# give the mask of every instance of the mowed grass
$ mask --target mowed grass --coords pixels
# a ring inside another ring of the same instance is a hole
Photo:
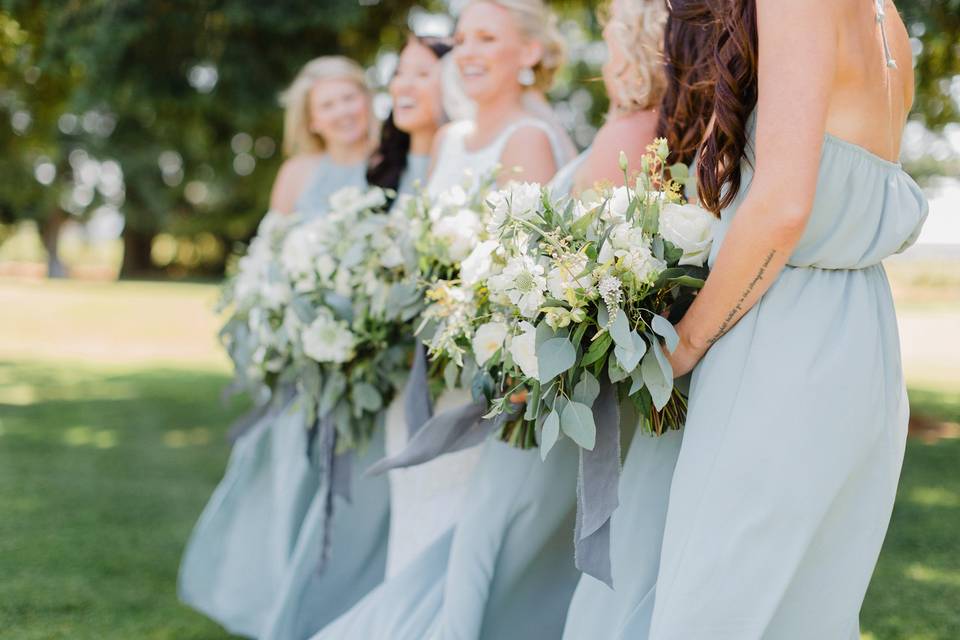
[[[215,625],[177,602],[175,588],[178,560],[194,522],[223,471],[229,449],[223,437],[229,422],[244,409],[242,400],[225,406],[219,396],[229,379],[229,367],[216,343],[215,286],[145,283],[93,284],[0,281],[0,639],[129,639],[212,640],[230,637]],[[955,640],[960,635],[960,441],[955,437],[910,440],[894,519],[861,615],[864,637],[873,640]],[[911,384],[912,409],[938,424],[960,424],[960,371],[953,377],[938,374],[936,385]]]

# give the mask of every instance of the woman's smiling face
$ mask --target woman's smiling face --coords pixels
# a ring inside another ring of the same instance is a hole
[[[389,91],[393,104],[393,119],[397,127],[403,131],[409,132],[438,127],[442,117],[441,70],[441,62],[430,48],[416,39],[410,39],[401,53],[395,74],[389,85]]]

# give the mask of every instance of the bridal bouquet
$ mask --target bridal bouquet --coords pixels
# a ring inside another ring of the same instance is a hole
[[[477,318],[486,315],[487,301],[483,292],[475,287],[477,270],[482,267],[478,247],[488,246],[489,208],[484,204],[495,183],[496,171],[483,176],[468,176],[464,184],[456,186],[434,198],[422,194],[407,201],[406,212],[415,240],[419,286],[425,303],[416,332],[432,357],[434,378],[442,376],[448,388],[456,386],[459,380],[470,381],[476,368],[469,352],[472,327]]]
[[[387,201],[385,192],[377,187],[365,191],[350,186],[331,196],[331,210],[326,216],[300,225],[285,237],[280,261],[291,291],[289,315],[296,369],[302,388],[309,394],[316,417],[330,417],[336,426],[340,450],[362,446],[369,438],[403,378],[409,364],[413,319],[423,306],[413,276],[416,262],[413,239],[404,213],[382,213]]]
[[[577,199],[555,199],[537,185],[517,184],[488,195],[485,236],[461,265],[461,286],[479,311],[459,325],[455,341],[433,341],[430,348],[458,364],[474,361],[473,388],[485,394],[490,406],[486,418],[511,414],[498,431],[499,438],[521,447],[539,446],[544,457],[563,434],[583,449],[592,451],[597,437],[596,404],[603,386],[613,387],[606,399],[629,398],[637,409],[646,429],[657,434],[683,425],[686,409],[685,396],[674,387],[672,370],[662,348],[675,349],[678,337],[664,314],[681,315],[705,280],[705,263],[712,241],[712,216],[697,207],[683,203],[678,182],[686,167],[674,166],[669,177],[664,163],[668,153],[665,141],[657,140],[649,147],[635,180],[629,179],[625,156],[620,159],[629,187],[601,189]]]
[[[229,309],[230,315],[220,333],[220,337],[235,367],[235,380],[232,387],[246,390],[260,401],[274,389],[279,378],[290,362],[293,354],[293,334],[288,305],[291,298],[290,286],[281,268],[281,250],[293,218],[270,211],[262,220],[246,254],[239,260],[237,273],[224,287],[218,308],[222,311]]]

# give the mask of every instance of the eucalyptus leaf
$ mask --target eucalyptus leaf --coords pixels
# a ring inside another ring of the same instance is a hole
[[[609,333],[617,346],[627,349],[632,349],[633,345],[629,323],[626,312],[624,310],[616,308],[612,312],[614,319],[608,326]]]
[[[371,384],[364,382],[354,383],[352,390],[352,395],[354,403],[366,411],[373,413],[382,408],[383,404],[383,400],[378,390]]]
[[[605,328],[609,325],[610,321],[610,314],[607,308],[605,303],[598,304],[598,325]]]
[[[573,345],[565,338],[551,338],[543,343],[537,350],[537,355],[540,383],[548,382],[558,375],[563,373],[572,367],[576,360],[576,351]]]
[[[644,385],[644,382],[641,370],[639,368],[634,370],[631,374],[631,380],[632,380],[628,395],[632,396],[642,389]]]
[[[673,325],[665,318],[659,315],[655,315],[651,323],[651,327],[656,334],[663,338],[670,353],[675,351],[679,342],[679,337]]]
[[[645,385],[649,392],[654,405],[658,411],[663,409],[670,397],[672,390],[672,374],[668,377],[665,373],[657,354],[662,354],[658,342],[654,340],[651,349],[644,358],[641,364],[641,372]]]
[[[574,400],[588,406],[592,406],[600,391],[600,384],[592,374],[587,371],[583,371],[581,375],[580,380],[574,388],[573,395]]]
[[[325,382],[321,396],[318,403],[318,414],[325,415],[331,412],[346,390],[347,384],[347,379],[341,371],[334,370],[329,373]]]
[[[595,447],[596,429],[591,408],[584,404],[574,401],[569,401],[563,409],[560,418],[560,424],[562,431],[581,447],[591,451]]]
[[[608,376],[611,382],[616,383],[626,379],[631,375],[620,366],[615,358],[608,359]]]
[[[644,340],[637,332],[631,331],[629,335],[631,342],[630,348],[625,348],[617,345],[614,351],[618,364],[624,371],[629,373],[634,371],[645,353],[647,348]]]
[[[547,456],[559,438],[560,432],[560,415],[555,411],[550,411],[543,423],[540,438],[540,455],[542,460],[545,460]]]

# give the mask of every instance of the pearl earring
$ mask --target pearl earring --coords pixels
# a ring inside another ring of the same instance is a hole
[[[535,75],[533,69],[529,67],[523,67],[518,73],[518,81],[522,86],[529,87],[534,85],[535,81]]]

